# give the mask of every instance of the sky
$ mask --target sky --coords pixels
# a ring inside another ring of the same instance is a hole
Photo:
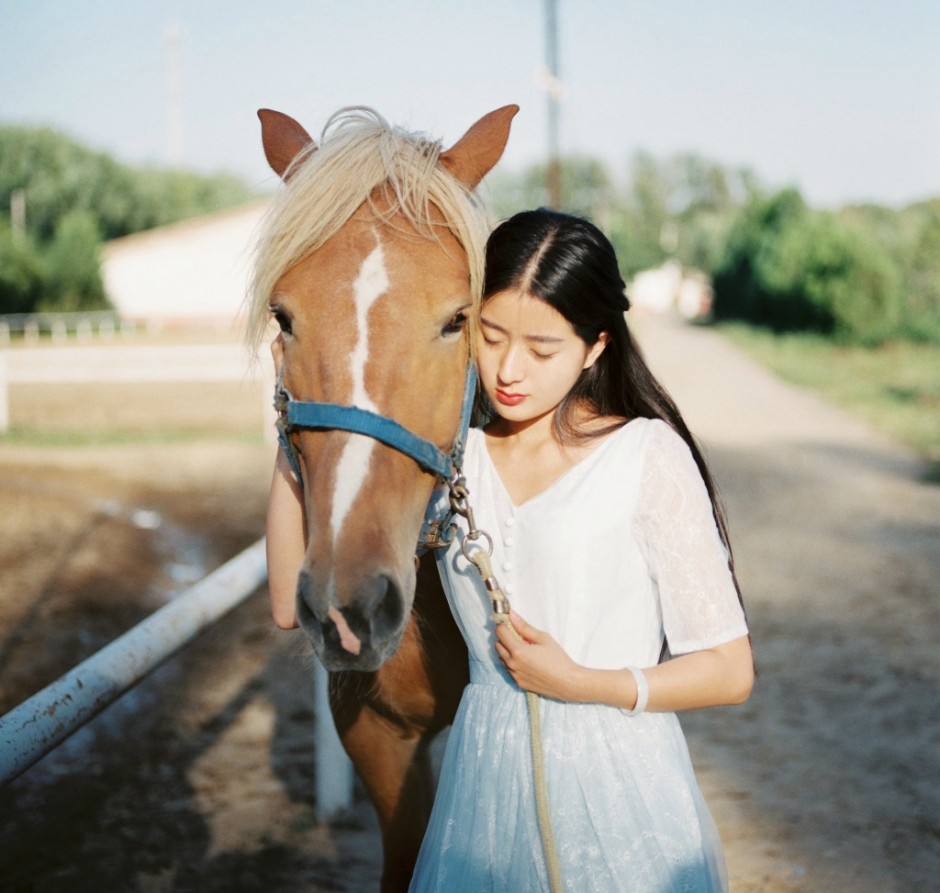
[[[544,86],[547,0],[228,0],[0,0],[0,124],[48,125],[130,164],[165,164],[181,153],[183,165],[199,171],[236,173],[258,188],[272,188],[276,181],[263,160],[256,110],[264,106],[289,113],[316,136],[331,113],[345,105],[369,105],[393,122],[452,143],[480,116],[510,102],[520,106],[502,165],[513,171],[547,157],[548,99]],[[823,207],[868,200],[895,206],[940,195],[940,2],[936,0],[711,0],[557,0],[561,152],[599,157],[617,179],[626,178],[631,157],[640,149],[661,158],[689,151],[727,166],[751,168],[768,187],[797,186],[812,204]],[[177,32],[178,131],[171,126],[168,33]]]

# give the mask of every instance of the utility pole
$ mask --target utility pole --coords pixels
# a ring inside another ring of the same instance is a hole
[[[547,177],[547,183],[550,207],[561,210],[562,205],[561,168],[559,150],[559,103],[561,90],[559,76],[557,21],[557,0],[545,0],[546,26],[546,54],[547,68],[546,89],[548,100],[548,147],[549,151]]]
[[[167,93],[167,156],[169,164],[174,167],[181,167],[184,160],[184,151],[182,109],[182,47],[183,28],[177,23],[171,23],[165,30]]]

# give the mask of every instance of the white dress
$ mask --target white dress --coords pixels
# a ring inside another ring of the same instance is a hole
[[[488,455],[482,431],[470,431],[464,469],[477,524],[494,538],[493,568],[514,609],[531,624],[551,634],[575,661],[593,668],[650,667],[658,662],[665,635],[672,655],[714,646],[745,635],[747,631],[702,480],[685,443],[665,423],[639,418],[610,435],[544,491],[519,506],[513,504]],[[675,713],[646,713],[633,717],[612,706],[540,700],[549,801],[564,887],[573,893],[709,893],[726,889],[724,861],[717,833],[693,775],[686,744]],[[412,893],[548,892],[549,888],[535,809],[526,700],[497,657],[490,601],[476,573],[455,544],[438,558],[445,590],[470,652],[470,676],[448,741],[433,811],[411,886]]]

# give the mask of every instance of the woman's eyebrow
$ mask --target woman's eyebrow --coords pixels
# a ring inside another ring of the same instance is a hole
[[[548,344],[559,344],[564,342],[563,338],[545,335],[527,334],[522,337],[527,341]],[[481,317],[480,322],[482,326],[496,331],[504,335],[508,334],[506,329],[493,322]]]

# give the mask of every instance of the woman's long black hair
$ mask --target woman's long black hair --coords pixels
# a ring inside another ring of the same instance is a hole
[[[706,487],[721,540],[728,551],[730,568],[739,600],[742,596],[735,572],[725,516],[705,459],[674,401],[653,375],[627,326],[625,313],[630,307],[613,246],[599,228],[585,219],[543,208],[517,214],[497,226],[487,242],[483,300],[502,291],[517,290],[544,301],[564,316],[587,346],[593,346],[603,332],[607,332],[607,345],[591,368],[586,369],[556,411],[554,421],[556,438],[563,444],[607,434],[636,417],[664,420],[687,443]],[[585,408],[594,416],[614,417],[617,421],[607,426],[584,426],[577,423]]]

